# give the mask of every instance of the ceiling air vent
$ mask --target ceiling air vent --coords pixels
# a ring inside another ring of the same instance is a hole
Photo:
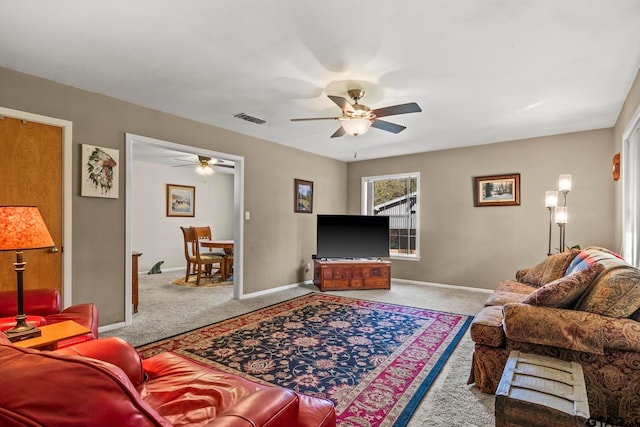
[[[244,113],[239,113],[234,115],[234,117],[242,119],[246,121],[258,124],[262,124],[266,123],[266,121],[262,119],[248,115]]]

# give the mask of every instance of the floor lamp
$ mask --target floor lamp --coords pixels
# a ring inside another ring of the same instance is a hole
[[[549,211],[549,221],[548,244],[548,251],[547,255],[550,256],[551,254],[552,226],[553,222],[553,217],[554,211],[557,206],[558,198],[558,191],[546,191],[545,201],[545,205]]]
[[[27,324],[24,312],[24,300],[23,277],[26,264],[23,260],[23,250],[50,248],[55,246],[52,238],[37,207],[31,206],[0,206],[0,251],[16,251],[16,261],[14,265],[17,277],[17,307],[16,326],[4,332],[11,342],[19,341],[41,335],[40,330],[33,325]]]
[[[556,212],[556,222],[560,228],[560,246],[559,251],[564,253],[565,247],[565,236],[566,226],[568,218],[567,205],[567,194],[571,191],[572,185],[572,176],[569,174],[563,174],[559,176],[559,192],[563,194],[563,202],[561,212]]]
[[[560,230],[560,252],[564,252],[565,242],[565,228],[568,218],[568,213],[566,207],[558,207],[555,211],[555,223],[559,226]]]

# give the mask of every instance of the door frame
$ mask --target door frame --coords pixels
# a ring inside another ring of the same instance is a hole
[[[130,133],[125,133],[126,174],[125,207],[125,228],[125,325],[131,325],[133,321],[132,290],[132,247],[131,243],[132,195],[131,185],[133,164],[132,160],[133,144],[145,144],[167,149],[186,153],[230,160],[234,162],[234,264],[233,299],[243,299],[243,251],[244,221],[243,217],[244,205],[244,157],[180,144]]]
[[[62,129],[62,151],[63,163],[62,167],[63,185],[62,189],[63,205],[63,225],[62,258],[63,262],[62,269],[62,303],[64,308],[71,306],[72,302],[72,184],[73,180],[72,159],[72,122],[70,121],[36,114],[2,107],[0,105],[0,116],[1,116],[59,127]]]
[[[640,214],[638,206],[640,199],[640,190],[637,166],[640,155],[640,148],[633,138],[637,133],[640,133],[640,106],[639,106],[624,130],[622,140],[622,250],[622,254],[625,260],[635,266],[640,267],[640,235]]]

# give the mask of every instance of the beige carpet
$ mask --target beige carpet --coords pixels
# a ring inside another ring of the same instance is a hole
[[[252,298],[236,300],[232,297],[232,286],[212,287],[197,287],[175,286],[170,283],[185,273],[178,271],[152,275],[140,274],[139,279],[139,312],[133,315],[133,325],[102,333],[101,336],[119,336],[137,346],[145,344],[239,315],[313,291],[319,291],[314,285],[304,285]],[[494,395],[480,393],[477,388],[466,384],[471,363],[473,344],[467,332],[421,403],[407,426],[415,427],[485,427],[494,425]],[[392,280],[391,290],[376,290],[329,292],[339,295],[412,306],[468,315],[474,315],[479,311],[487,297],[487,293],[447,287],[409,284]]]

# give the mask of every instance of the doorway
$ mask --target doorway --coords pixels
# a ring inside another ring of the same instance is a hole
[[[72,305],[72,278],[71,274],[72,250],[72,133],[72,122],[65,120],[49,117],[12,109],[0,107],[0,117],[4,117],[19,120],[29,124],[38,124],[47,127],[59,128],[55,132],[61,132],[61,188],[57,189],[61,211],[61,216],[58,220],[61,224],[60,237],[54,237],[61,253],[61,273],[62,303],[64,308]],[[23,200],[17,203],[28,203]],[[28,201],[29,204],[36,203],[32,201]],[[54,257],[60,257],[59,252]],[[38,147],[33,148],[39,151]]]
[[[125,317],[125,325],[131,325],[133,321],[132,290],[132,243],[131,239],[132,215],[132,184],[133,152],[135,147],[147,146],[199,156],[204,156],[232,161],[234,165],[233,177],[233,213],[234,266],[233,299],[241,299],[243,295],[243,235],[244,225],[243,221],[244,201],[244,157],[175,143],[143,136],[127,133],[125,146],[127,162],[126,167],[126,191],[125,252],[126,256]]]

